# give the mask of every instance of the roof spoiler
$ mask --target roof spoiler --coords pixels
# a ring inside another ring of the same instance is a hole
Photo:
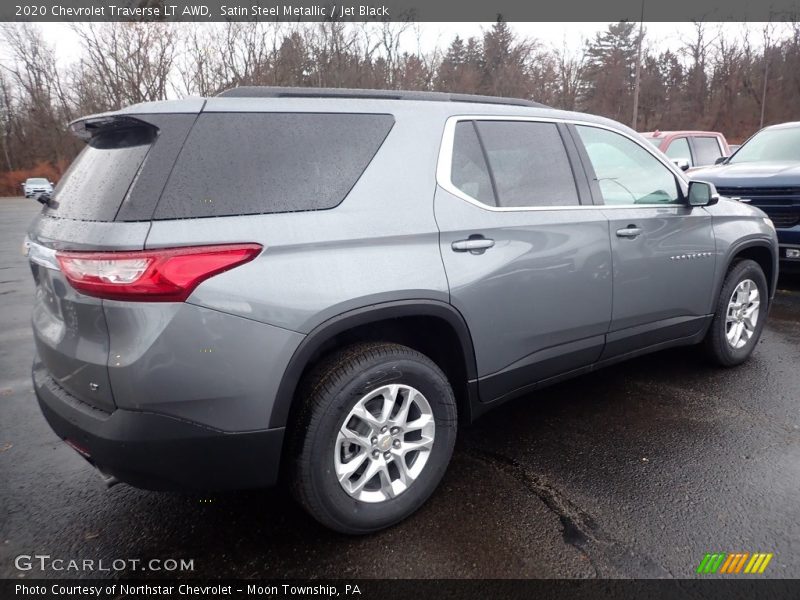
[[[77,137],[85,141],[87,141],[99,133],[114,130],[118,130],[135,127],[152,127],[154,126],[134,117],[112,113],[103,113],[81,118],[71,122],[69,126],[70,131]]]

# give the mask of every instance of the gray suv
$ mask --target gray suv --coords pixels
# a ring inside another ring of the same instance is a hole
[[[634,131],[608,119],[555,110],[522,100],[424,93],[238,87],[213,98],[150,103],[78,120],[70,128],[87,143],[29,230],[29,256],[36,285],[33,320],[37,352],[32,374],[41,409],[54,431],[108,479],[151,489],[226,489],[263,487],[285,480],[308,511],[324,525],[343,532],[366,533],[394,524],[416,510],[436,488],[451,458],[458,424],[548,384],[658,349],[702,343],[715,362],[728,367],[743,362],[757,345],[778,276],[776,231],[761,210],[717,197],[712,184],[687,181],[682,172]]]

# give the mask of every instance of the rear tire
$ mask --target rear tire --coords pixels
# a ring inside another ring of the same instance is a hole
[[[760,266],[754,260],[742,260],[732,265],[724,281],[717,303],[713,320],[704,340],[705,351],[711,360],[720,366],[729,367],[740,364],[749,358],[759,340],[766,318],[769,298],[766,278]]]
[[[317,365],[301,384],[297,400],[300,404],[290,445],[294,494],[305,509],[323,525],[342,533],[365,534],[390,526],[409,516],[425,502],[439,483],[451,458],[457,431],[457,411],[452,389],[444,373],[426,356],[408,347],[389,343],[362,343],[338,351]]]

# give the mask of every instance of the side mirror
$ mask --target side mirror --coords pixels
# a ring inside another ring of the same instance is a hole
[[[689,206],[709,206],[715,204],[719,201],[719,195],[714,184],[701,181],[693,181],[689,182],[688,201]]]
[[[691,167],[689,159],[685,158],[676,158],[671,161],[682,171],[686,171]]]
[[[722,164],[730,157],[725,156],[721,156],[717,158],[714,163],[716,165]]]

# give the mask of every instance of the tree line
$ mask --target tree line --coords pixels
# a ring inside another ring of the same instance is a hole
[[[192,95],[211,96],[236,85],[261,85],[423,90],[471,93],[531,99],[558,108],[590,112],[631,124],[636,83],[639,26],[629,22],[613,23],[578,48],[549,46],[515,31],[514,26],[499,20],[476,37],[455,37],[446,44],[422,51],[420,40],[423,25],[410,22],[362,23],[325,22],[319,23],[234,22],[208,25],[157,22],[74,24],[81,51],[74,64],[63,65],[54,46],[34,24],[3,24],[4,51],[0,58],[0,193],[19,193],[19,183],[30,175],[57,179],[82,146],[67,130],[67,123],[82,115],[116,109],[130,104]],[[800,118],[800,23],[766,23],[759,30],[743,27],[739,36],[710,23],[697,23],[677,49],[660,49],[649,41],[645,27],[641,54],[637,130],[706,129],[721,131],[735,144],[765,125]]]

